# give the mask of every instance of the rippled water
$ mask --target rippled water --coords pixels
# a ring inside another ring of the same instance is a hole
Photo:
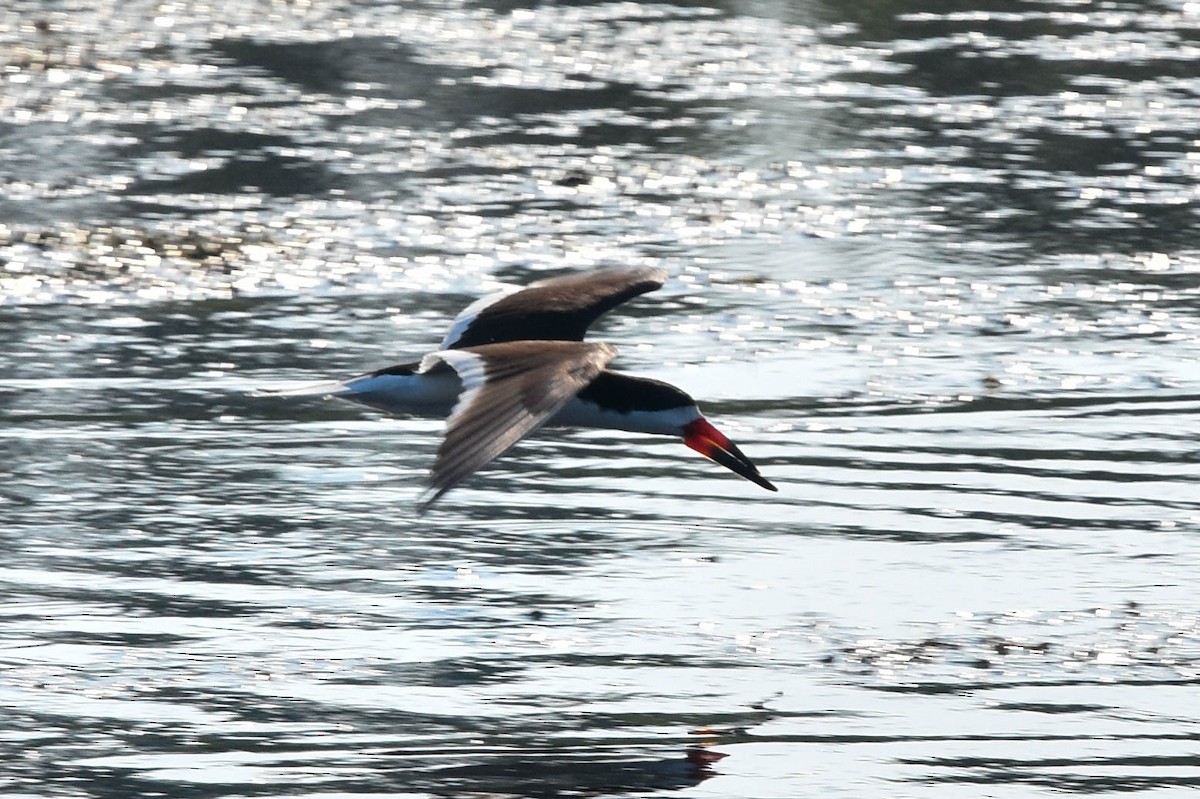
[[[0,428],[7,473],[0,485],[0,791],[6,796],[963,796],[1192,792],[1200,782],[1200,471],[1195,429],[1200,403],[1200,6],[1192,2],[801,3],[169,2],[16,2],[0,10]],[[473,296],[548,273],[615,264],[661,264],[673,279],[598,325],[597,336],[622,348],[620,367],[682,385],[782,489],[770,495],[665,440],[599,432],[555,432],[526,443],[418,519],[412,509],[438,439],[438,422],[386,418],[332,401],[251,397],[251,389],[359,372],[423,354]]]

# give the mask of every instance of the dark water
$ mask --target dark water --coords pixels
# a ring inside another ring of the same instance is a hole
[[[1191,2],[734,2],[724,3],[16,2],[0,11],[0,571],[0,793],[7,797],[409,797],[714,796],[1024,797],[1065,793],[1191,795],[1200,783],[1200,465],[1195,434],[1200,402],[1200,6]],[[598,432],[557,432],[527,443],[419,519],[412,509],[437,442],[438,422],[388,419],[330,401],[252,397],[251,389],[353,373],[424,353],[473,296],[544,274],[614,264],[664,265],[672,281],[598,326],[628,370],[681,384],[782,489],[767,495],[669,441]]]

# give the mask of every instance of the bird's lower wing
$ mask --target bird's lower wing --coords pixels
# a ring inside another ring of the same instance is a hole
[[[447,421],[444,442],[440,445],[430,477],[428,491],[419,508],[423,514],[438,498],[479,469],[503,454],[546,422],[604,369],[617,353],[610,345],[578,342],[518,341],[436,352],[426,356],[421,365],[421,372],[438,368],[443,364],[455,370],[463,384],[462,392]]]

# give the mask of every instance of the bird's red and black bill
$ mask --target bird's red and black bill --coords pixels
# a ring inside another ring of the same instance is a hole
[[[706,419],[700,418],[684,426],[684,443],[689,447],[726,468],[768,490],[777,492],[778,488],[764,478],[751,460],[742,453],[740,449],[710,423]]]

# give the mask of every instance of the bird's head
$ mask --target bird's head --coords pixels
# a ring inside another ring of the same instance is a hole
[[[741,476],[768,490],[777,491],[776,487],[762,476],[752,461],[734,444],[705,418],[692,397],[677,387],[662,381],[605,371],[579,393],[579,399],[596,407],[604,422],[595,426],[652,434],[680,436],[687,446]]]

